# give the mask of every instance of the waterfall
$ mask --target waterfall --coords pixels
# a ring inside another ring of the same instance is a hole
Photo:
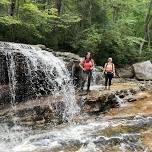
[[[8,76],[8,83],[10,90],[10,101],[13,108],[15,110],[15,102],[21,102],[25,101],[29,99],[37,99],[43,96],[51,96],[54,100],[53,102],[60,99],[64,104],[64,110],[62,114],[63,119],[71,119],[75,114],[79,112],[79,109],[76,103],[75,96],[75,90],[73,85],[68,71],[63,61],[56,57],[50,52],[43,50],[36,46],[21,44],[2,42],[0,42],[0,52],[5,58],[7,67],[7,71],[5,70]],[[50,105],[50,109],[52,103],[48,103]]]

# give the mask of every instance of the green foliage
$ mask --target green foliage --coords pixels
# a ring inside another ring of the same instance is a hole
[[[1,12],[0,10],[0,16],[6,15],[4,14],[7,12],[8,0],[1,0],[0,3],[0,8]]]
[[[13,16],[8,16],[8,12],[10,7],[10,0],[0,0],[0,40],[5,41],[10,41],[26,43],[37,44],[43,43],[44,44],[55,49],[58,49],[70,51],[83,55],[87,51],[91,51],[95,58],[96,63],[100,65],[104,63],[109,56],[113,57],[116,64],[120,66],[133,63],[137,61],[144,60],[152,58],[152,52],[151,48],[147,47],[147,42],[144,38],[144,26],[145,18],[147,13],[150,0],[107,0],[109,1],[101,0],[62,0],[61,12],[59,16],[58,10],[55,6],[55,0],[35,0],[37,1],[29,0],[16,0],[15,15]],[[145,42],[143,54],[139,54],[139,47],[142,42]],[[152,25],[151,23],[149,29],[152,30]],[[150,32],[150,38],[152,35],[151,30]]]
[[[97,48],[98,50],[98,45],[101,43],[102,39],[102,35],[100,31],[94,26],[93,26],[89,28],[84,30],[82,33],[82,34],[79,41],[78,40],[79,46],[79,47],[84,49],[85,50],[89,51],[90,50],[92,52],[96,51]]]
[[[0,24],[3,25],[8,26],[13,25],[17,25],[22,23],[20,21],[16,19],[11,16],[3,16],[5,17],[0,17]]]

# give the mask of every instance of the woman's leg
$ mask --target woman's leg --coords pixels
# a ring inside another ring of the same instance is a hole
[[[106,73],[105,75],[105,89],[107,89],[108,79],[108,75]]]
[[[83,71],[82,74],[82,79],[81,86],[81,90],[83,90],[87,77],[87,73]]]
[[[88,78],[87,91],[91,90],[90,89],[90,87],[92,75],[92,71],[89,71],[88,74]]]
[[[111,83],[113,76],[112,72],[111,74],[110,72],[108,76],[109,82],[109,88],[108,89],[110,90]]]

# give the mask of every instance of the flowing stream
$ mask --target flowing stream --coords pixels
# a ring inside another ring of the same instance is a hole
[[[47,127],[44,129],[38,129],[36,130],[28,128],[8,128],[1,125],[0,134],[0,141],[1,139],[0,150],[2,152],[103,152],[137,152],[148,152],[148,147],[142,139],[148,135],[145,135],[150,133],[152,129],[152,117],[123,118],[117,119],[102,119],[101,117],[91,118],[85,116],[82,118],[86,117],[88,118],[76,124],[58,126],[54,128]]]

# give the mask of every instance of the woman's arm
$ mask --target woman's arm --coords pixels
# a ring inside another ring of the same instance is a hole
[[[95,69],[94,68],[94,61],[95,60],[91,59],[92,65],[91,70]]]
[[[81,68],[81,69],[85,71],[85,68],[84,70],[83,65],[84,59],[82,59],[82,60],[79,64],[79,65]]]

